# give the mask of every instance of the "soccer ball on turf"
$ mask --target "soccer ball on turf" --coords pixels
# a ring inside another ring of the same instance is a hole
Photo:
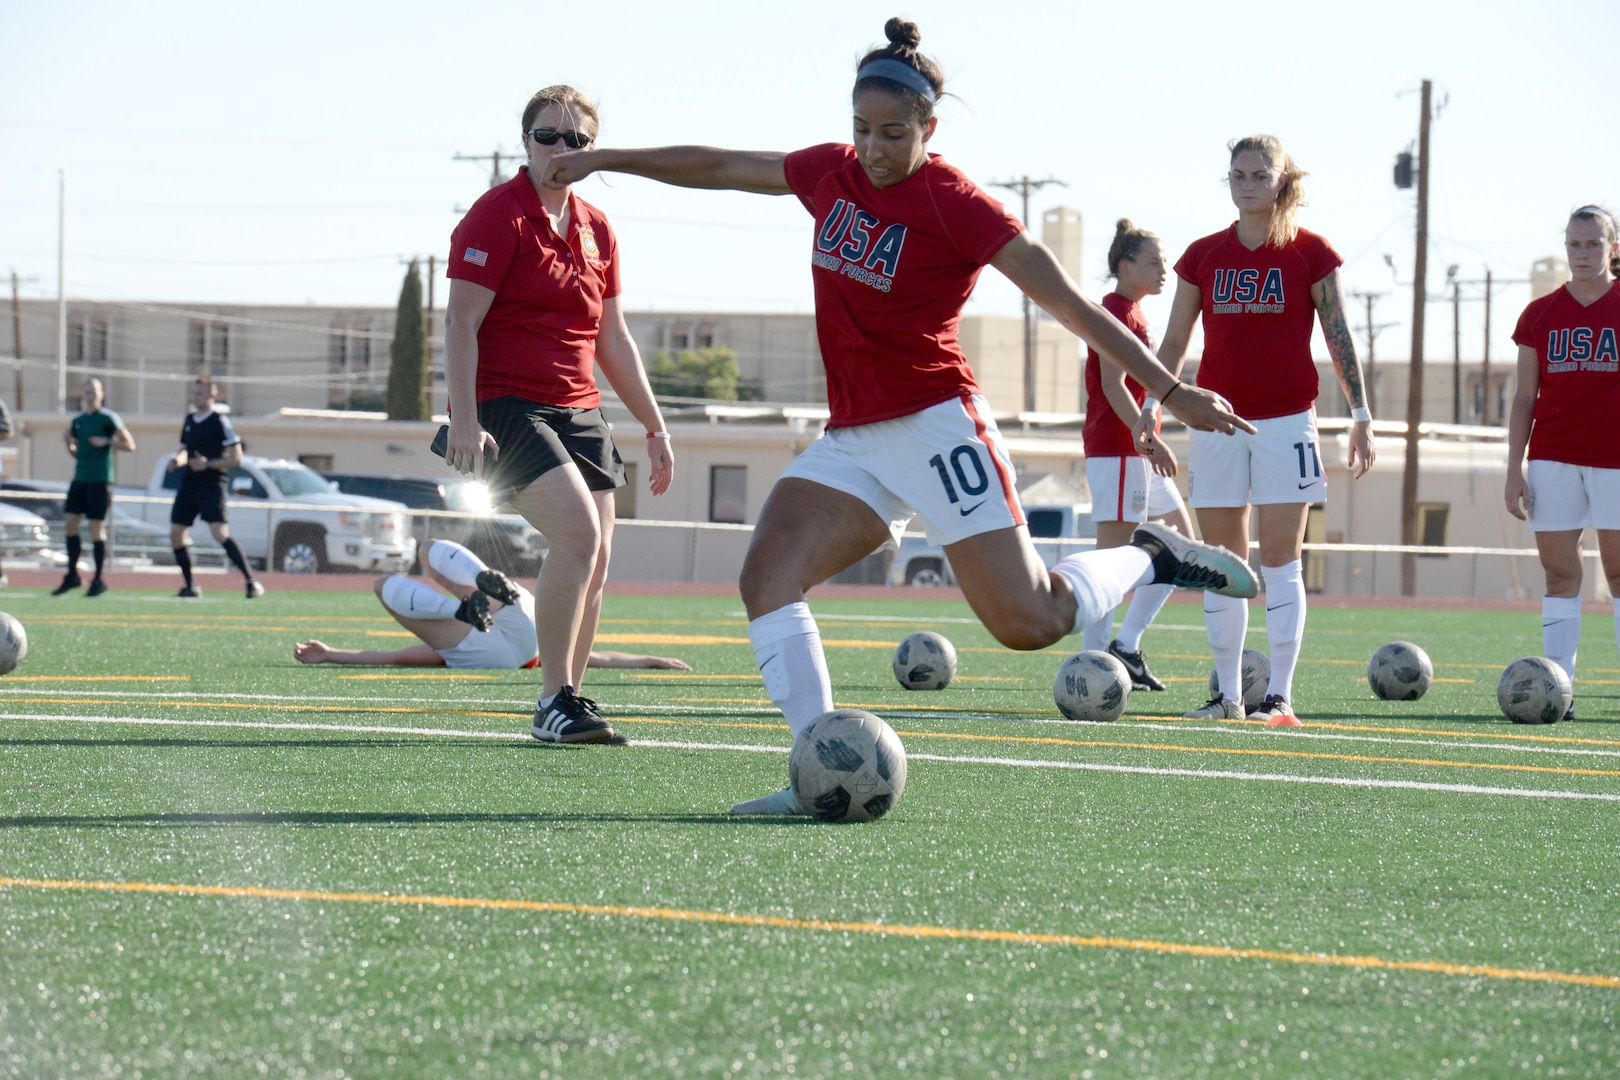
[[[8,673],[15,669],[26,657],[28,647],[27,636],[23,626],[15,617],[7,613],[0,612],[0,675]]]
[[[1070,657],[1060,666],[1055,679],[1053,693],[1055,704],[1065,718],[1072,721],[1109,722],[1118,718],[1125,710],[1132,687],[1130,674],[1121,662],[1109,653],[1098,651],[1083,651]]]
[[[1258,650],[1244,648],[1242,655],[1241,675],[1245,708],[1254,709],[1265,701],[1271,673],[1271,663],[1268,655]],[[1209,691],[1212,696],[1219,692],[1218,675],[1213,668],[1209,677]]]
[[[1377,649],[1369,662],[1368,681],[1376,697],[1386,700],[1412,701],[1422,697],[1430,685],[1433,677],[1433,666],[1427,654],[1417,645],[1407,642],[1391,642]]]
[[[861,822],[879,819],[895,805],[903,792],[906,780],[906,753],[897,735],[887,723],[871,713],[855,709],[836,709],[818,717],[798,733],[789,756],[789,782],[801,805],[819,820],[830,822]]]
[[[1515,723],[1532,724],[1549,724],[1561,720],[1571,705],[1573,698],[1572,686],[1567,675],[1559,665],[1545,657],[1533,656],[1516,660],[1504,670],[1497,688],[1498,703],[1503,713]]]
[[[956,651],[950,641],[938,633],[924,631],[910,634],[897,647],[892,663],[892,669],[901,686],[909,690],[939,690],[945,688],[955,675],[957,664]]]

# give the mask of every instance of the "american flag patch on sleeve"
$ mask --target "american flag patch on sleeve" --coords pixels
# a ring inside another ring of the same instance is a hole
[[[473,247],[467,247],[464,253],[464,260],[468,262],[481,267],[486,266],[488,257],[488,253]]]

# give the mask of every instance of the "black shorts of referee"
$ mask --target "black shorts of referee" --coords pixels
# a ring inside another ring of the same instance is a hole
[[[189,472],[183,477],[171,510],[170,524],[189,528],[199,517],[208,524],[225,523],[226,475],[218,470],[205,470],[201,473]]]
[[[478,403],[479,425],[494,438],[499,448],[499,457],[484,473],[493,506],[501,504],[546,473],[571,461],[578,467],[590,491],[610,491],[627,483],[624,467],[600,408],[582,409],[545,405],[515,396],[503,396]]]
[[[91,521],[104,521],[108,518],[113,499],[113,485],[78,481],[70,482],[63,507],[64,514],[81,516]]]

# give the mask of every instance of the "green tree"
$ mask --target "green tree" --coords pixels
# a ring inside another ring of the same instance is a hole
[[[422,290],[418,261],[413,259],[409,265],[399,298],[386,392],[386,412],[390,420],[425,420],[429,417],[425,383],[428,354]]]
[[[741,398],[754,398],[757,390],[750,385],[739,387],[739,383],[752,382],[740,379],[736,352],[732,348],[715,346],[681,351],[672,358],[662,350],[656,351],[647,370],[650,383],[655,395],[735,401]]]

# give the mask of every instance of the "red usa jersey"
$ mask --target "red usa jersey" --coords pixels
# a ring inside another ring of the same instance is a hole
[[[1615,425],[1620,405],[1620,286],[1615,286],[1592,304],[1584,307],[1563,287],[1530,303],[1520,317],[1512,337],[1517,344],[1534,349],[1541,365],[1528,457],[1585,466],[1620,469],[1620,440],[1615,439]]]
[[[446,274],[493,290],[497,293],[478,331],[477,401],[512,395],[540,403],[561,407],[594,408],[601,400],[594,379],[594,354],[604,301],[620,294],[617,240],[603,213],[570,192],[567,237],[557,235],[524,166],[513,180],[491,189],[481,196],[454,230]]]
[[[1100,355],[1088,347],[1085,369],[1086,413],[1082,435],[1084,452],[1087,457],[1110,457],[1137,456],[1130,429],[1118,416],[1103,392],[1101,379],[1102,363]],[[1116,318],[1152,351],[1156,348],[1150,328],[1137,303],[1116,292],[1110,292],[1101,300],[1101,306]],[[1126,388],[1139,407],[1145,399],[1146,390],[1127,374],[1125,381]]]
[[[1174,267],[1177,276],[1201,289],[1204,349],[1196,384],[1227,397],[1237,413],[1250,421],[1302,413],[1313,406],[1318,390],[1318,377],[1309,347],[1316,313],[1309,290],[1341,265],[1343,260],[1324,238],[1301,228],[1295,240],[1281,249],[1267,244],[1252,252],[1238,241],[1235,223],[1225,231],[1194,241]]]
[[[933,154],[917,173],[888,188],[875,189],[859,164],[852,145],[824,144],[788,154],[784,168],[790,188],[814,217],[816,230],[811,256],[818,338],[828,380],[830,427],[854,426],[905,416],[979,389],[958,340],[959,315],[982,269],[1024,226],[961,173]]]

